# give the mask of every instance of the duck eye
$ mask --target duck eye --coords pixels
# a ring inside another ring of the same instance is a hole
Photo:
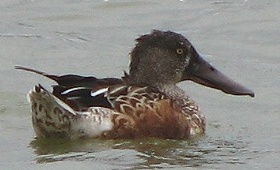
[[[178,55],[179,54],[180,55],[184,52],[182,48],[178,48],[176,51]]]

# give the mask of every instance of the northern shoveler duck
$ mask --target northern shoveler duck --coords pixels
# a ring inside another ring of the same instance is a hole
[[[206,86],[221,90],[226,93],[236,95],[248,95],[254,98],[254,92],[248,89],[228,78],[207,62],[201,57],[189,41],[183,35],[169,31],[163,31],[155,30],[150,33],[139,37],[135,47],[131,53],[131,60],[129,73],[125,73],[124,77],[119,79],[115,78],[108,78],[98,79],[94,77],[86,77],[75,75],[66,75],[60,76],[47,74],[43,72],[20,66],[16,66],[16,69],[20,69],[40,74],[57,82],[53,87],[53,92],[48,91],[40,85],[36,85],[34,89],[29,92],[28,97],[32,107],[32,121],[34,129],[38,137],[56,137],[85,138],[121,138],[154,137],[179,139],[188,138],[194,135],[205,133],[205,119],[197,105],[183,90],[175,84],[185,80],[190,80]]]

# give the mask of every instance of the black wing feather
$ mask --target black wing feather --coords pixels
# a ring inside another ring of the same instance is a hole
[[[52,93],[66,103],[70,105],[73,109],[78,110],[84,110],[88,108],[94,106],[105,107],[110,108],[111,106],[106,97],[104,97],[104,92],[98,95],[92,96],[91,94],[101,89],[111,86],[125,83],[122,79],[112,78],[105,78],[99,79],[95,77],[91,76],[83,76],[71,74],[64,75],[60,76],[49,74],[33,69],[25,67],[19,66],[15,66],[15,69],[25,70],[26,71],[33,72],[51,79],[58,83],[57,85],[53,85],[53,91]],[[70,92],[63,93],[67,91]]]

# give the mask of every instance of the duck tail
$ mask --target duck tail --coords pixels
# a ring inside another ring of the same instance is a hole
[[[20,70],[22,70],[35,73],[46,77],[51,79],[57,82],[58,84],[60,77],[60,76],[48,74],[44,72],[36,70],[31,68],[20,66],[16,66],[13,68]]]
[[[76,114],[76,112],[69,106],[42,87],[39,83],[28,94],[28,100],[31,104],[32,108],[32,121],[35,132],[38,137],[68,137],[71,121]]]

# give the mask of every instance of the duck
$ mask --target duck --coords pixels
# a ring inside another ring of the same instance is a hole
[[[170,31],[153,30],[150,33],[142,35],[136,39],[136,43],[130,54],[130,59],[129,72],[124,72],[123,77],[117,78],[98,78],[91,76],[82,76],[73,74],[59,75],[50,74],[26,67],[20,66],[15,66],[16,69],[32,72],[46,77],[57,82],[52,87],[52,93],[39,84],[35,85],[33,89],[28,93],[28,100],[31,104],[32,120],[33,128],[38,138],[68,138],[72,139],[83,138],[99,138],[112,139],[131,138],[152,137],[168,139],[188,139],[198,135],[205,135],[205,118],[196,102],[190,98],[184,90],[177,85],[181,81],[190,81],[234,95],[245,95],[254,97],[254,92],[226,76],[205,60],[200,55],[186,37],[178,33]]]

